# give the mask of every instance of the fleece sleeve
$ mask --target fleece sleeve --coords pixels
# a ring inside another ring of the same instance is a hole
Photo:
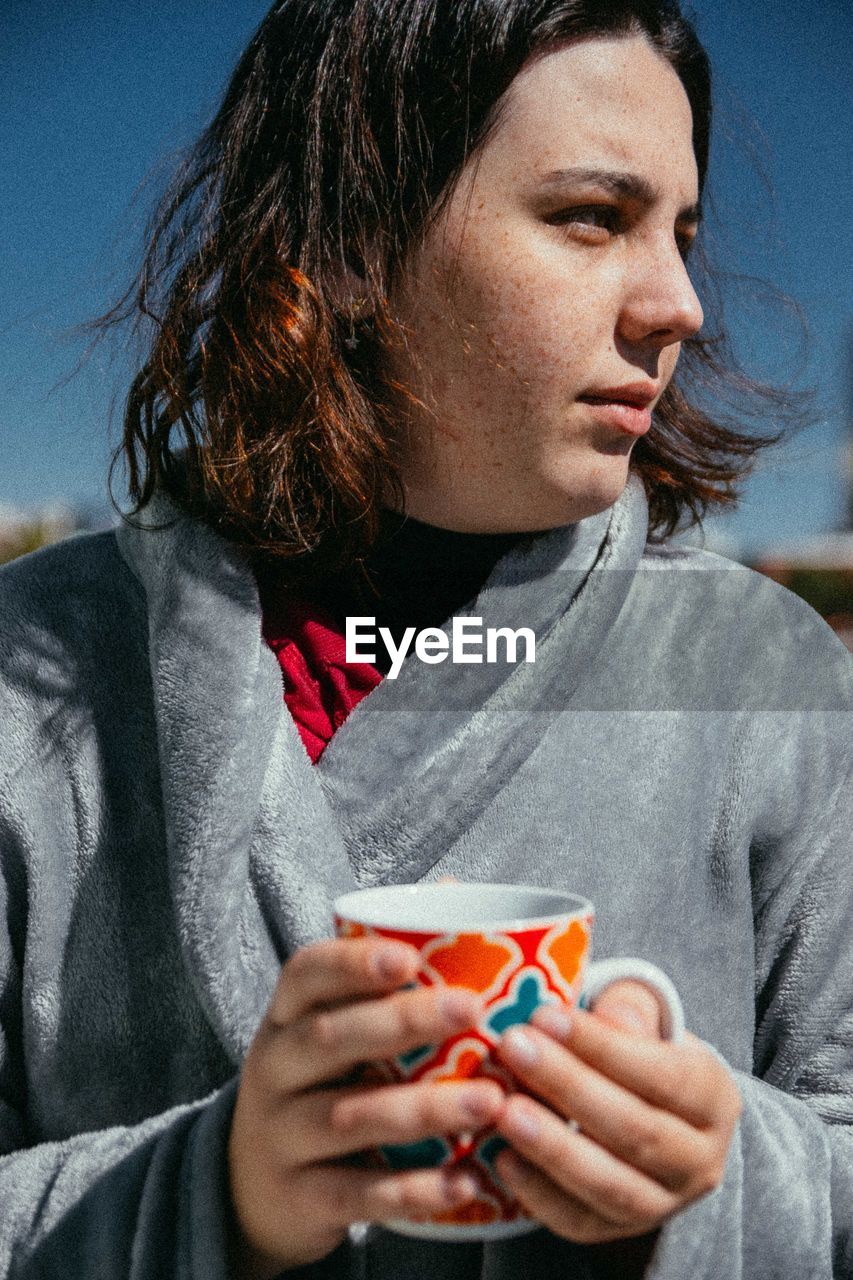
[[[5,1153],[0,1159],[0,1278],[12,1280],[58,1280],[72,1275],[82,1280],[108,1275],[126,1280],[227,1280],[225,1149],[235,1087],[233,1083],[197,1105],[181,1107],[132,1127],[112,1129]]]
[[[756,966],[756,1028],[753,1073],[734,1072],[744,1103],[722,1186],[663,1227],[648,1274],[649,1280],[725,1277],[729,1280],[825,1280],[853,1277],[853,863],[853,776],[849,712],[801,715],[794,735],[791,717],[764,717],[757,733],[751,771],[766,797],[752,843]]]
[[[19,812],[4,787],[0,818],[0,1280],[90,1280],[107,1276],[115,1280],[225,1280],[228,1275],[226,1147],[237,1080],[196,1103],[181,1105],[134,1125],[78,1134],[61,1141],[34,1143],[29,1132],[25,1036],[22,1021],[22,985],[33,942],[26,934],[28,887],[22,852],[33,823]]]
[[[0,1096],[0,1280],[139,1280],[234,1280],[231,1253],[231,1214],[227,1184],[227,1145],[238,1082],[237,1077],[209,1097],[194,1104],[179,1106],[136,1125],[77,1135],[65,1141],[20,1146],[24,1118],[14,1103],[15,1087],[11,1081],[8,1027],[0,1020],[0,1080],[6,1086]],[[290,1280],[337,1280],[356,1273],[359,1251],[348,1239],[332,1255],[316,1264],[281,1273]],[[10,949],[0,927],[0,1013],[9,1009],[12,989]],[[0,906],[3,901],[3,883],[0,877]]]
[[[114,1280],[227,1280],[225,1148],[236,1086],[234,1081],[198,1104],[181,1106],[134,1126],[78,1135],[64,1141],[27,1146],[20,1027],[20,959],[13,944],[13,889],[8,876],[0,875],[0,1279],[5,1280],[89,1280],[108,1275]]]
[[[135,1124],[76,1134],[62,1141],[32,1143],[29,1133],[21,991],[27,953],[25,926],[27,892],[19,837],[28,825],[6,796],[0,809],[0,1280],[205,1280],[233,1280],[232,1217],[227,1181],[227,1145],[239,1077],[194,1103],[178,1105]],[[319,1264],[283,1273],[294,1280],[336,1280],[350,1274],[351,1245],[347,1242]]]

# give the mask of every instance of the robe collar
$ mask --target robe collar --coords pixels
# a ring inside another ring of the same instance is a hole
[[[609,510],[522,541],[497,562],[475,599],[457,614],[482,618],[482,627],[531,627],[537,641],[536,662],[427,665],[411,654],[395,681],[386,679],[354,708],[316,765],[312,765],[283,699],[280,668],[262,637],[257,585],[247,556],[200,522],[188,519],[161,493],[135,521],[116,530],[119,549],[146,596],[151,689],[154,703],[173,905],[185,962],[208,1018],[235,1063],[241,1061],[271,996],[282,960],[297,947],[331,933],[332,898],[357,886],[414,881],[424,877],[542,742],[551,724],[595,662],[621,608],[645,544],[649,511],[641,481],[634,476]]]

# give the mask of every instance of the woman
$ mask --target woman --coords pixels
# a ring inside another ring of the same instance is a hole
[[[779,587],[712,555],[667,544],[676,525],[728,500],[758,441],[709,418],[687,393],[716,357],[697,337],[703,314],[684,264],[699,225],[710,121],[708,66],[692,30],[671,3],[285,1],[272,9],[238,67],[222,108],[163,211],[134,303],[158,322],[149,357],[131,389],[124,440],[136,513],[118,530],[58,546],[3,572],[2,929],[0,933],[0,1263],[4,1277],[449,1276],[828,1276],[853,1270],[853,1062],[849,984],[850,662],[842,645],[807,607]],[[346,1082],[355,1062],[414,1046],[477,1013],[469,1001],[445,1009],[406,985],[413,955],[365,941],[328,942],[332,898],[347,887],[440,877],[558,884],[588,894],[599,906],[598,954],[639,953],[663,966],[680,989],[692,1034],[680,1047],[662,1042],[644,989],[626,983],[566,1027],[545,1020],[501,1054],[533,1097],[508,1100],[494,1084],[367,1089]],[[483,1246],[435,1245],[349,1225],[466,1205],[468,1174],[375,1172],[351,1158],[378,1139],[405,1141],[472,1122],[494,1122],[511,1144],[498,1169],[542,1226],[526,1238]],[[392,641],[457,614],[536,634],[536,662],[446,663],[359,661],[343,652],[346,617],[373,615]]]

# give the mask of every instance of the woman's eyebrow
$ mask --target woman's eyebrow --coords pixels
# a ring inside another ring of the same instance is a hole
[[[637,200],[646,205],[651,205],[658,199],[659,193],[645,178],[630,172],[591,168],[575,167],[551,170],[542,175],[539,181],[544,188],[583,184],[597,185],[616,195]],[[691,225],[698,225],[702,218],[701,203],[697,202],[680,209],[677,221]]]

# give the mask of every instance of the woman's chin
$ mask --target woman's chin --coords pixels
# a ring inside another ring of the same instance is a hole
[[[568,518],[556,519],[552,523],[574,522],[597,514],[613,506],[625,489],[629,473],[629,457],[607,457],[597,461],[590,468],[582,484],[578,484],[577,475],[572,475],[571,481],[558,489],[549,505],[557,512],[569,512]],[[554,482],[543,479],[542,494],[554,490]],[[539,504],[541,509],[543,499],[540,495]]]
[[[626,453],[618,456],[597,454],[580,459],[576,455],[570,462],[562,459],[553,466],[517,474],[512,489],[479,486],[470,492],[447,493],[404,477],[405,509],[410,516],[427,523],[464,532],[519,532],[548,529],[585,519],[613,506],[624,490],[628,479],[630,458]]]

